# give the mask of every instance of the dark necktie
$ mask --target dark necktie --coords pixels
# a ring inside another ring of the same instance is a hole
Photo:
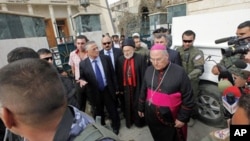
[[[109,49],[107,52],[107,56],[109,56],[112,61],[111,54],[110,50]]]
[[[95,64],[94,63],[95,67],[95,72],[96,78],[98,82],[99,90],[104,90],[104,83],[102,75],[99,67],[97,63],[97,60],[93,60],[93,61]]]
[[[113,61],[111,55],[111,51],[109,49],[107,52],[107,56],[109,56],[111,60],[112,64],[114,68],[115,69]]]

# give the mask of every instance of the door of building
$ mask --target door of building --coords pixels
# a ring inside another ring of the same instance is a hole
[[[67,40],[70,35],[69,32],[67,19],[56,19],[56,22],[53,24],[51,19],[47,19],[46,21],[45,19],[46,29],[46,34],[49,45],[50,48],[55,47],[57,47],[57,45],[65,42],[65,40]],[[55,26],[55,29],[57,33],[54,33],[53,26]]]

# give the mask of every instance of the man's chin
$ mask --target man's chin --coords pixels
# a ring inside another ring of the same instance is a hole
[[[132,57],[132,56],[123,56],[127,59],[133,58]]]
[[[154,67],[156,71],[157,70],[161,70],[163,68],[158,67]]]

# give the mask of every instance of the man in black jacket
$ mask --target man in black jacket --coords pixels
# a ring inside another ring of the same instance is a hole
[[[171,61],[171,62],[179,65],[182,66],[181,58],[179,52],[178,52],[175,50],[169,48],[169,43],[170,37],[164,33],[157,33],[159,34],[155,34],[154,39],[154,44],[160,44],[166,47],[167,50],[169,55],[169,61]]]
[[[96,118],[96,116],[101,116],[101,124],[105,126],[104,106],[105,106],[110,117],[112,121],[111,125],[113,129],[114,133],[118,134],[119,132],[120,124],[120,120],[117,109],[115,103],[115,95],[118,94],[118,89],[117,80],[114,74],[114,70],[110,57],[109,57],[105,55],[99,55],[99,52],[98,47],[94,41],[90,41],[85,44],[85,49],[87,52],[88,56],[89,57],[84,60],[80,62],[80,86],[86,86],[86,93],[88,97],[92,107],[93,108],[94,118]]]
[[[76,89],[74,85],[73,81],[63,69],[64,68],[60,68],[56,66],[55,66],[57,69],[60,77],[63,83],[64,87],[66,91],[68,104],[74,106],[78,108],[80,108],[78,103],[77,100],[76,93]],[[42,48],[37,51],[37,52],[39,55],[40,59],[46,60],[47,61],[54,66],[53,56],[50,50],[46,48]]]
[[[109,56],[112,62],[112,64],[116,73],[116,75],[118,75],[116,69],[117,71],[117,62],[119,57],[123,55],[122,50],[119,48],[114,48],[112,45],[112,41],[110,37],[108,36],[104,36],[102,39],[102,45],[103,49],[100,51],[100,55],[105,55]],[[117,94],[116,97],[116,107],[121,108],[122,112],[124,112],[124,100],[123,95],[119,94]]]
[[[114,68],[115,71],[116,69],[117,61],[119,57],[123,55],[122,52],[123,51],[119,48],[114,48],[112,45],[112,41],[110,37],[108,36],[104,36],[102,39],[102,45],[103,49],[100,51],[100,55],[106,55],[110,57],[112,62],[112,64]]]

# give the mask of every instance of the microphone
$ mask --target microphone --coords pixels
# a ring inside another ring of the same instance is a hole
[[[237,37],[233,36],[230,36],[232,37],[227,37],[215,40],[215,44],[218,44],[226,42]]]
[[[242,60],[239,59],[235,61],[234,64],[237,68],[243,69],[247,68],[247,63]]]
[[[226,117],[231,117],[231,115],[235,113],[237,105],[238,100],[241,95],[242,95],[240,89],[236,86],[230,86],[225,89],[224,90],[222,94],[222,101],[223,105],[227,112],[224,113]]]

